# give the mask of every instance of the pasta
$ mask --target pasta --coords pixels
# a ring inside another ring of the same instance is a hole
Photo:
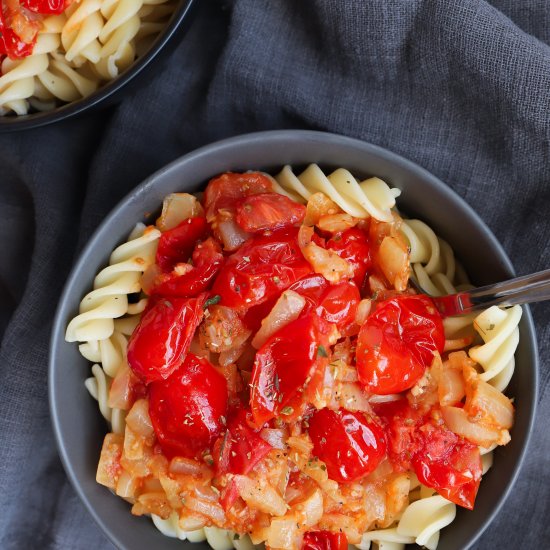
[[[513,373],[521,308],[490,308],[480,314],[440,320],[440,343],[413,381],[397,387],[401,374],[396,370],[389,381],[377,380],[372,387],[364,376],[361,353],[378,353],[384,341],[362,348],[365,328],[385,307],[413,299],[416,317],[424,300],[428,303],[422,330],[426,330],[436,314],[428,298],[416,295],[405,283],[411,267],[423,288],[434,293],[451,292],[468,279],[459,271],[451,248],[420,220],[403,220],[392,210],[398,192],[376,178],[360,183],[343,167],[326,176],[316,164],[296,176],[288,165],[275,177],[261,173],[225,174],[211,181],[201,204],[189,194],[167,196],[157,227],[138,225],[125,243],[116,248],[67,328],[66,341],[80,341],[80,353],[94,364],[86,386],[112,430],[105,438],[96,480],[131,502],[135,515],[148,515],[162,535],[194,542],[205,541],[215,550],[249,550],[264,542],[269,548],[300,548],[308,536],[337,537],[339,546],[349,543],[362,550],[403,550],[408,543],[436,550],[441,530],[454,521],[457,504],[471,509],[479,481],[492,465],[495,446],[508,443],[514,413],[510,400],[502,394]],[[324,365],[319,385],[305,397],[311,377],[307,377],[293,402],[283,401],[282,376],[266,384],[264,372],[277,372],[277,342],[297,348],[283,358],[300,353],[301,339],[311,337],[299,329],[313,315],[307,304],[323,295],[325,285],[329,296],[338,289],[354,292],[316,309],[315,319],[331,311],[321,344],[315,343],[315,363]],[[330,452],[325,445],[344,416],[346,428],[375,416],[376,424],[360,424],[377,443],[360,462],[375,461],[357,477],[338,477],[354,465],[352,455],[362,447],[357,441],[346,451],[345,439]],[[385,239],[392,239],[390,268],[375,277],[361,271],[362,301],[355,278],[362,267],[342,268],[344,258],[366,258],[368,254],[382,267]],[[257,335],[242,322],[259,292],[269,292],[272,284],[277,301],[263,314]],[[240,295],[255,279],[244,279],[244,271],[231,275],[238,284],[224,287],[234,256],[257,277],[265,277],[256,293]],[[186,353],[157,339],[167,325],[172,335],[174,315],[183,322]],[[202,447],[199,455],[192,445],[204,435],[193,426],[207,418],[218,425],[218,437]],[[329,254],[368,235],[373,250],[362,257],[355,248],[352,256]],[[228,188],[248,191],[256,185],[256,192],[214,209],[211,201],[222,200]],[[449,479],[462,479],[459,485],[443,485],[430,474],[433,463],[438,468],[455,468]],[[258,202],[269,205],[269,224],[286,215],[286,229],[265,229]],[[331,308],[353,302],[358,310],[343,324]],[[262,416],[261,402],[271,399],[280,416]],[[231,393],[238,409],[222,408],[226,390]],[[229,221],[240,226],[229,239],[221,227]],[[274,253],[280,246],[284,243],[284,268],[279,268]],[[296,286],[278,287],[282,277],[294,277]],[[190,403],[200,394],[200,409],[195,417]],[[176,376],[163,373],[176,357]],[[323,228],[325,239],[315,238],[314,227]],[[262,356],[266,353],[268,369],[261,372]],[[200,370],[201,376],[192,381],[184,377]],[[311,225],[294,226],[309,215]],[[383,363],[392,364],[393,345]],[[246,422],[238,414],[250,405]],[[255,252],[255,241],[268,245]],[[384,320],[385,335],[393,321]],[[444,462],[437,462],[443,445]],[[230,252],[221,254],[222,241]]]
[[[66,2],[66,9],[60,14],[46,16],[42,19],[34,47],[25,57],[7,56],[2,60],[2,43],[0,43],[0,115],[14,114],[22,115],[33,111],[43,111],[53,109],[59,104],[72,102],[90,95],[105,83],[115,78],[132,64],[136,58],[147,50],[153,37],[161,32],[175,8],[175,0],[75,0]]]
[[[319,192],[323,193],[336,203],[343,211],[355,217],[362,218],[369,216],[381,221],[388,222],[392,220],[391,210],[395,205],[395,198],[399,196],[401,190],[395,189],[390,189],[383,180],[373,177],[359,183],[348,170],[341,168],[337,169],[327,176],[316,164],[311,164],[302,173],[297,176],[288,165],[274,178],[282,191],[296,201],[307,202],[313,193]]]

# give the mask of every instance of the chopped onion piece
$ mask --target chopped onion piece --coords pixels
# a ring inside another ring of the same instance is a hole
[[[148,438],[154,434],[154,430],[152,424],[149,414],[149,407],[148,400],[144,399],[140,399],[135,402],[126,418],[126,423],[134,433],[145,438]]]
[[[292,290],[286,290],[281,295],[267,316],[262,321],[261,326],[252,341],[253,348],[259,349],[267,340],[270,336],[292,321],[298,318],[306,303],[305,298]]]
[[[285,442],[288,435],[287,431],[284,429],[280,429],[264,428],[259,433],[260,437],[270,444],[274,448],[283,450],[286,447]]]
[[[156,224],[159,229],[164,232],[175,227],[187,218],[203,216],[204,212],[202,206],[195,196],[187,193],[174,193],[167,196],[164,200],[161,216],[157,219]]]
[[[288,518],[277,518],[273,519],[268,531],[267,541],[267,545],[271,548],[283,549],[284,548],[296,548],[300,547],[296,543],[296,539],[299,533],[296,520],[293,516]]]
[[[224,249],[227,251],[233,251],[237,249],[247,240],[252,237],[251,235],[238,226],[236,222],[231,218],[221,221],[217,225],[217,232],[224,245]]]
[[[226,519],[224,511],[220,505],[216,503],[196,498],[192,496],[188,496],[185,500],[185,507],[192,511],[197,512],[211,519],[216,525],[221,526],[223,525]]]
[[[262,480],[255,481],[246,476],[240,475],[236,475],[234,478],[239,494],[251,508],[257,509],[265,513],[277,516],[281,516],[285,514],[287,510],[287,506],[284,500],[272,486]]]
[[[359,220],[346,213],[338,213],[321,216],[316,225],[322,230],[333,234],[344,231],[355,226]]]
[[[406,290],[410,273],[410,266],[408,249],[403,239],[397,237],[387,236],[383,240],[378,251],[380,267],[385,276],[395,289],[401,292]]]

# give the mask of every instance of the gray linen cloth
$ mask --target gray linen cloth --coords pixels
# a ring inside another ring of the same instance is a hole
[[[238,133],[277,128],[306,128],[331,131],[363,139],[403,155],[437,175],[479,212],[504,246],[520,275],[550,267],[550,12],[544,0],[346,0],[237,0],[227,3],[203,2],[189,34],[160,71],[117,107],[73,121],[23,133],[0,136],[0,549],[95,549],[111,547],[75,495],[60,465],[50,425],[46,392],[47,354],[52,317],[63,283],[79,249],[115,203],[147,176],[173,159],[201,145]],[[544,304],[533,307],[542,356],[539,416],[528,458],[510,498],[475,548],[545,548],[550,538],[550,450],[549,335],[550,307]]]

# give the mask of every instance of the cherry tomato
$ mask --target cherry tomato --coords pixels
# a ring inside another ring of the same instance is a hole
[[[343,533],[335,533],[328,531],[313,531],[305,533],[301,550],[348,550],[347,536]]]
[[[203,201],[207,217],[209,221],[214,217],[219,209],[233,209],[236,205],[237,200],[245,197],[261,193],[267,193],[272,191],[272,183],[268,177],[258,172],[240,173],[234,173],[228,172],[210,180],[205,190]]]
[[[35,13],[42,14],[59,14],[63,12],[66,8],[67,4],[69,4],[70,0],[67,2],[64,0],[21,0],[21,5],[25,7],[29,10]]]
[[[309,434],[314,446],[313,453],[326,464],[329,478],[339,482],[349,482],[359,480],[374,471],[385,455],[386,449],[385,434],[381,428],[372,421],[368,421],[364,414],[359,412],[352,412],[342,409],[335,411],[325,408],[315,412],[309,420]]]
[[[198,240],[202,240],[208,233],[208,225],[204,217],[187,218],[177,226],[163,233],[159,240],[156,256],[156,262],[163,271],[171,271],[177,263],[187,262]]]
[[[332,237],[327,243],[327,248],[334,250],[338,255],[348,261],[352,266],[354,273],[353,280],[359,289],[362,289],[366,275],[372,265],[371,252],[370,246],[367,235],[358,228],[351,228]]]
[[[40,25],[40,21],[33,21],[28,14],[24,12],[18,2],[8,2],[2,1],[0,5],[0,54],[5,53],[12,59],[19,59],[31,55],[35,44]]]
[[[481,477],[481,461],[478,447],[458,436],[443,425],[436,424],[430,414],[423,416],[408,403],[407,399],[401,399],[391,403],[376,405],[376,412],[385,424],[388,437],[388,454],[395,470],[400,471],[414,470],[420,481],[425,485],[433,488],[448,500],[472,510]]]
[[[229,416],[227,423],[227,430],[225,434],[219,438],[214,448],[214,460],[217,462],[216,467],[217,475],[222,475],[226,473],[239,474],[247,475],[254,467],[272,448],[257,432],[250,428],[247,422],[247,413],[244,409],[240,408]]]
[[[335,324],[343,336],[348,335],[350,328],[354,323],[358,305],[361,299],[359,291],[356,285],[351,282],[346,281],[333,285],[329,285],[322,296],[316,311],[319,316],[329,322]]]
[[[420,436],[423,440],[422,451],[417,453],[412,461],[416,475],[421,483],[434,489],[445,498],[467,509],[473,509],[482,473],[482,468],[479,447],[459,437],[451,431],[443,428],[425,424],[420,432]]]
[[[207,297],[206,292],[195,298],[183,299],[179,298],[158,300],[155,305],[144,314],[129,340],[127,354],[128,362],[134,373],[147,383],[168,378],[181,364],[185,357],[196,329],[203,317],[203,306]]]
[[[297,229],[291,228],[290,230],[276,233],[272,235],[255,237],[242,245],[240,249],[228,258],[214,284],[213,293],[221,296],[223,305],[237,308],[244,307],[248,308],[262,303],[286,290],[294,282],[311,272],[311,265],[304,259],[297,242]]]
[[[262,193],[240,199],[237,204],[235,220],[240,227],[247,232],[254,233],[270,230],[271,231],[279,230],[302,222],[305,216],[306,207],[294,201],[285,196],[275,193]]]
[[[209,448],[224,428],[223,420],[227,412],[227,386],[225,378],[205,359],[189,353],[180,367],[167,379],[151,383],[149,395],[149,411],[154,430],[163,452],[167,457],[182,456],[193,458]]]
[[[302,393],[316,370],[321,367],[326,353],[318,353],[327,346],[326,338],[327,326],[313,314],[307,317],[301,317],[280,329],[260,348],[256,354],[252,375],[250,400],[254,424],[259,428],[267,421],[279,415],[284,420],[290,420],[300,413],[303,405]]]
[[[434,352],[442,353],[445,339],[441,317],[430,299],[422,295],[408,296],[401,295],[387,300],[380,303],[374,313],[370,315],[362,326],[359,333],[356,356],[356,362],[359,380],[367,391],[378,394],[398,393],[412,387],[422,376],[426,367],[431,364]]]
[[[307,276],[293,284],[289,288],[306,298],[308,304],[302,314],[308,314],[312,309],[320,317],[330,323],[335,324],[342,335],[346,336],[350,325],[354,323],[358,305],[361,298],[359,291],[354,283],[346,281],[332,285],[322,276],[317,274]]]
[[[195,296],[204,291],[207,290],[214,278],[220,270],[224,262],[224,258],[219,243],[211,237],[206,240],[196,245],[192,255],[193,264],[183,275],[178,275],[177,271],[167,274],[162,274],[155,279],[154,285],[150,292],[151,296],[182,297],[188,297]]]

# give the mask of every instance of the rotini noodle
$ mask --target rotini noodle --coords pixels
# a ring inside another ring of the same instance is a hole
[[[515,363],[514,354],[519,342],[519,332],[518,325],[522,315],[521,306],[517,305],[508,309],[502,309],[495,306],[489,308],[475,318],[474,327],[484,341],[484,345],[472,347],[469,351],[470,357],[483,367],[484,371],[481,375],[482,379],[488,382],[500,391],[504,390],[508,384],[513,374]]]
[[[149,37],[161,32],[177,4],[166,0],[84,0],[79,0],[71,3],[63,13],[44,17],[32,55],[15,61],[7,57],[3,60],[0,69],[0,116],[11,112],[18,115],[28,114],[30,108],[40,111],[52,109],[60,102],[71,102],[89,96],[104,83],[115,78],[132,64],[138,55],[142,55],[150,45]]]
[[[395,207],[395,199],[401,192],[397,189],[390,189],[386,183],[379,178],[370,178],[361,182],[357,181],[349,171],[343,168],[339,168],[327,176],[323,172],[317,164],[310,164],[300,175],[296,176],[291,167],[287,165],[275,178],[278,185],[277,192],[283,190],[285,194],[300,202],[307,201],[314,192],[322,192],[332,200],[345,212],[355,217],[362,218],[369,216],[381,221],[388,222],[392,219],[391,208]]]
[[[69,323],[66,333],[66,340],[70,342],[79,341],[103,340],[110,337],[114,330],[114,319],[122,316],[128,312],[128,295],[141,291],[140,280],[141,274],[154,262],[158,238],[161,232],[152,226],[143,229],[143,235],[127,242],[115,249],[110,258],[109,266],[103,269],[96,277],[94,281],[94,290],[85,296],[80,305],[80,314]]]

